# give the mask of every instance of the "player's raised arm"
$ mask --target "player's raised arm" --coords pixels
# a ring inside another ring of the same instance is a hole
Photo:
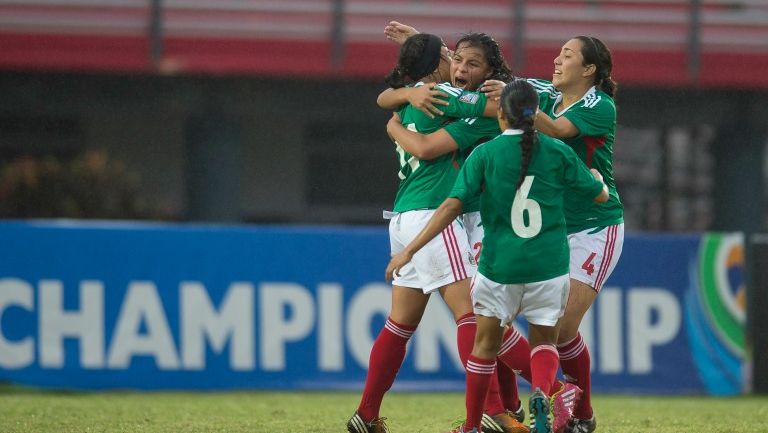
[[[390,21],[385,27],[384,31],[385,37],[389,40],[402,45],[407,38],[411,36],[419,33],[419,31],[413,27],[400,23],[396,21]]]

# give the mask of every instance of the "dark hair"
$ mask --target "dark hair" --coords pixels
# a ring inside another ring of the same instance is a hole
[[[397,64],[384,80],[386,84],[393,88],[399,88],[404,87],[407,83],[406,78],[410,79],[408,82],[416,81],[428,75],[434,71],[439,64],[442,45],[442,40],[437,36],[425,33],[420,33],[410,37],[404,42],[400,48]]]
[[[490,36],[484,33],[472,32],[463,35],[455,44],[457,50],[461,44],[466,44],[467,47],[480,47],[484,52],[486,60],[493,70],[492,74],[489,79],[504,81],[509,82],[515,78],[514,75],[503,57],[499,43]]]
[[[521,150],[522,154],[521,161],[520,174],[517,185],[517,189],[521,186],[525,178],[534,148],[538,141],[534,126],[535,115],[538,107],[538,94],[532,85],[524,79],[515,79],[504,87],[500,99],[500,105],[509,127],[522,130],[523,132],[521,139]]]
[[[573,39],[579,39],[582,43],[581,53],[583,58],[583,65],[595,64],[596,69],[593,84],[598,86],[604,92],[613,98],[617,90],[617,83],[611,78],[612,68],[612,56],[610,51],[604,43],[597,38],[588,36],[577,36]]]

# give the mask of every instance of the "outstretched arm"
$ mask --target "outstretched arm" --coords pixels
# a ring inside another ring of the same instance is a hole
[[[446,98],[449,96],[438,90],[434,90],[435,83],[428,83],[424,85],[416,87],[406,87],[395,89],[389,88],[380,93],[377,99],[377,103],[382,109],[395,110],[406,104],[410,104],[432,118],[436,115],[442,115],[443,113],[436,105],[442,105],[446,106],[450,104],[440,97]]]
[[[454,151],[458,149],[458,144],[449,133],[442,129],[426,135],[406,129],[401,123],[399,116],[396,113],[389,121],[387,125],[387,132],[405,151],[419,159],[424,160],[429,160]]]
[[[537,130],[551,137],[561,139],[574,137],[578,135],[580,131],[570,120],[563,116],[554,120],[545,113],[538,109],[534,125]]]
[[[462,202],[456,198],[447,198],[434,213],[427,224],[417,236],[406,246],[404,250],[392,257],[385,271],[385,278],[387,282],[395,275],[399,276],[400,269],[412,259],[413,255],[456,219],[461,213],[463,206]]]

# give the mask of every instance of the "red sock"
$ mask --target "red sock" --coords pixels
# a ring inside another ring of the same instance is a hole
[[[500,374],[502,368],[509,370],[503,363],[498,363],[491,377],[484,405],[484,412],[490,415],[496,415],[504,412],[505,408],[500,391],[500,387],[506,387],[510,384],[506,381],[501,381]]]
[[[483,411],[483,405],[488,389],[493,372],[496,366],[496,359],[482,359],[469,355],[466,367],[466,401],[467,419],[464,425],[464,432],[476,427],[479,432],[481,423]]]
[[[582,391],[581,398],[574,411],[574,417],[581,419],[590,419],[593,415],[591,403],[591,378],[590,367],[591,361],[589,351],[580,334],[578,334],[576,338],[558,347],[558,351],[560,355],[560,363],[564,374],[567,381],[577,385]]]
[[[530,358],[532,379],[531,384],[531,389],[540,388],[545,395],[550,395],[551,387],[559,365],[559,358],[557,349],[553,345],[545,344],[541,344],[532,349]]]
[[[523,378],[530,383],[531,379],[530,347],[526,338],[521,335],[514,327],[510,327],[505,333],[503,339],[499,352],[499,356],[505,356],[507,360],[504,363],[517,372]]]
[[[472,351],[474,343],[476,328],[476,321],[474,313],[467,313],[459,318],[456,322],[457,326],[457,348],[462,365],[466,366],[467,361]]]
[[[368,374],[358,411],[363,420],[369,421],[379,417],[379,411],[384,395],[390,388],[405,357],[406,351],[406,344],[415,330],[415,326],[399,325],[389,317],[374,343],[370,353]]]
[[[497,363],[497,373],[499,384],[502,403],[505,409],[514,412],[520,408],[519,389],[518,391],[517,377],[516,373],[503,362],[501,363]]]
[[[520,374],[530,382],[530,350],[528,342],[514,327],[510,327],[505,333],[500,347],[499,356],[505,358],[502,363],[498,363],[496,373],[499,384],[498,388],[500,394],[499,398],[504,409],[515,411],[520,407],[519,393],[517,385],[517,379],[515,370],[520,371]],[[489,394],[486,400],[486,412],[493,415],[500,412],[491,412],[491,409],[496,409],[496,401],[497,397],[493,396],[494,388],[493,383],[489,389]]]

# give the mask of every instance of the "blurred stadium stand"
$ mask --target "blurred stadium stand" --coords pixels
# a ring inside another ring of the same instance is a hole
[[[377,77],[391,65],[392,47],[381,37],[383,24],[394,18],[453,40],[467,30],[482,30],[504,42],[508,59],[515,59],[515,69],[528,76],[549,76],[553,52],[563,41],[587,28],[612,47],[624,84],[680,86],[684,85],[768,87],[768,3],[761,0],[614,0],[610,1],[578,0],[512,2],[500,0],[467,1],[445,0],[392,0],[385,2],[369,0],[293,0],[277,1],[251,0],[158,0],[160,13],[153,15],[153,2],[145,0],[0,0],[0,44],[7,49],[0,60],[3,69],[77,70],[260,74],[316,74],[332,76]],[[154,38],[150,30],[153,19],[158,20],[161,36]],[[148,55],[154,43],[163,46],[158,58]]]
[[[394,19],[444,37],[449,44],[465,31],[485,31],[500,41],[512,68],[522,76],[551,77],[552,60],[562,43],[575,34],[591,34],[604,40],[614,53],[614,76],[619,82],[619,130],[615,152],[617,180],[626,207],[628,229],[694,231],[713,229],[758,231],[766,229],[766,132],[768,121],[764,102],[768,89],[768,0],[563,0],[559,1],[355,0],[33,0],[0,2],[0,159],[49,153],[65,159],[89,149],[103,149],[140,175],[145,200],[156,205],[146,217],[187,220],[335,223],[380,223],[380,210],[389,206],[395,190],[394,160],[383,128],[388,115],[373,104],[383,76],[392,66],[397,50],[383,38],[383,25]]]

